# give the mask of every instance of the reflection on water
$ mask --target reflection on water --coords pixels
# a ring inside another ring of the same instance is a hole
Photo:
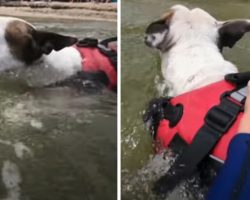
[[[0,78],[0,165],[1,172],[0,191],[0,199],[17,200],[75,200],[116,199],[116,95],[110,92],[106,91],[99,94],[80,94],[71,89],[63,88],[40,88],[38,89],[30,88],[23,82],[13,76],[7,77],[3,74]],[[78,22],[68,21],[56,22],[36,21],[29,19],[40,29],[44,29],[74,35],[81,38],[93,36],[99,38],[103,38],[111,36],[116,33],[116,29],[115,24],[102,22]]]
[[[149,100],[164,93],[161,86],[162,79],[160,68],[160,60],[157,52],[149,48],[144,45],[144,31],[147,25],[154,20],[159,18],[170,7],[175,4],[183,4],[189,7],[200,7],[206,10],[220,20],[225,20],[235,18],[250,18],[250,4],[245,1],[232,0],[228,1],[224,0],[215,1],[183,0],[171,0],[167,1],[157,0],[130,0],[128,1],[122,1],[122,92],[122,110],[122,131],[121,135],[122,143],[122,189],[122,195],[123,199],[155,199],[152,195],[151,188],[153,183],[169,166],[168,162],[161,159],[152,157],[152,139],[146,131],[142,122],[142,114]],[[236,64],[241,71],[250,70],[249,64],[250,60],[249,54],[250,52],[250,35],[248,34],[232,49],[225,49],[224,54],[226,58]],[[202,188],[196,176],[195,182],[186,181],[167,198],[168,200],[187,199],[204,199],[203,194],[206,188]],[[157,170],[157,168],[164,169],[165,165],[165,170]]]

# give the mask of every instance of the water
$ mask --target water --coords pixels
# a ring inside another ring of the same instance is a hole
[[[122,104],[122,131],[121,135],[122,143],[122,153],[121,157],[122,165],[122,195],[123,199],[153,199],[150,188],[155,180],[166,171],[169,165],[169,160],[163,160],[161,156],[153,157],[152,146],[152,139],[145,129],[142,120],[142,115],[149,100],[162,94],[161,87],[162,78],[160,68],[160,59],[157,52],[144,46],[144,30],[149,23],[157,19],[174,4],[183,4],[189,7],[200,7],[206,10],[218,19],[225,20],[239,18],[250,18],[250,12],[249,14],[250,5],[249,1],[227,0],[197,1],[199,0],[178,1],[174,0],[165,1],[159,0],[128,0],[122,2],[122,92],[121,96]],[[225,49],[223,53],[228,60],[236,64],[240,71],[250,70],[250,56],[250,34],[246,34],[242,40],[232,49]],[[204,199],[203,194],[203,190],[197,182],[200,180],[195,180],[196,182],[189,181],[183,184],[178,188],[167,198],[168,200],[187,199]]]
[[[38,89],[28,87],[26,83],[12,76],[8,77],[4,74],[0,78],[0,172],[1,176],[0,185],[0,199],[17,200],[75,200],[116,199],[116,158],[117,140],[116,120],[117,116],[116,111],[117,106],[116,101],[116,95],[110,92],[106,91],[99,94],[78,94],[75,90],[64,88],[36,88]],[[105,38],[116,34],[116,24],[103,22],[64,21],[52,20],[48,21],[33,19],[27,19],[40,29],[74,35],[81,38],[93,36],[99,38]]]

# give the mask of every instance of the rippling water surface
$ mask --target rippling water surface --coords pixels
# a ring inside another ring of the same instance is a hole
[[[170,0],[166,1],[158,0],[124,0],[122,3],[122,99],[122,133],[121,137],[122,151],[122,195],[123,199],[156,199],[152,195],[151,188],[154,181],[166,171],[169,166],[169,159],[163,160],[161,156],[153,157],[151,138],[145,129],[142,120],[142,114],[149,100],[155,97],[162,95],[162,80],[160,68],[160,61],[158,53],[148,48],[144,44],[144,31],[147,25],[152,21],[157,19],[174,4],[183,4],[191,8],[200,7],[206,10],[218,19],[222,20],[226,20],[234,18],[250,18],[250,2],[246,0],[214,0],[206,1],[192,0],[182,1]],[[237,65],[241,71],[250,70],[250,34],[248,34],[232,49],[227,49],[223,52],[226,58]],[[203,190],[199,184],[199,180],[189,180],[174,191],[167,199],[172,200],[203,199]]]
[[[0,77],[0,166],[1,173],[0,188],[0,199],[17,200],[75,200],[116,199],[116,115],[116,95],[108,91],[98,94],[80,94],[71,89],[63,88],[29,88],[25,82],[21,81],[13,75],[9,77],[5,74]],[[64,21],[53,20],[48,21],[33,19],[27,19],[40,29],[73,35],[80,38],[93,36],[101,39],[116,34],[116,27],[115,23],[96,22]]]

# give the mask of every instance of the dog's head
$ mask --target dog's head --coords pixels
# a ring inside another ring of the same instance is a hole
[[[145,43],[150,47],[156,48],[164,52],[168,51],[172,46],[189,41],[207,41],[205,42],[216,44],[221,51],[224,47],[228,47],[232,48],[237,41],[247,32],[250,31],[250,22],[247,20],[242,20],[228,21],[224,22],[218,21],[208,13],[200,8],[190,9],[184,6],[180,5],[176,5],[170,8],[169,13],[165,14],[162,18],[150,24],[146,29]]]
[[[41,55],[46,55],[50,54],[52,50],[58,51],[65,47],[70,46],[77,42],[77,39],[73,37],[65,36],[54,33],[43,31],[36,30],[36,28],[27,22],[23,20],[15,18],[4,17],[0,17],[0,51],[7,50],[9,55],[10,53],[14,60],[15,59],[25,64],[26,66],[31,64],[37,60],[43,56]]]

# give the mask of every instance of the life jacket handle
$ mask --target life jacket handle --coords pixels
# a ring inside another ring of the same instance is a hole
[[[98,46],[98,40],[94,38],[85,38],[79,41],[78,42],[76,45],[76,46],[81,47],[90,47],[94,48]]]
[[[117,72],[117,52],[114,50],[108,47],[108,44],[111,42],[115,42],[117,41],[117,37],[113,37],[105,39],[99,42],[96,38],[88,38],[88,37],[79,41],[76,45],[77,47],[94,48],[98,48],[98,49],[103,55],[107,56],[112,64],[112,65]]]
[[[183,114],[183,105],[180,104],[174,105],[171,102],[171,98],[169,97],[161,97],[163,98],[154,99],[149,102],[149,105],[144,115],[143,116],[143,120],[145,124],[146,124],[150,131],[150,132],[154,139],[156,138],[157,132],[158,127],[161,120],[165,119],[169,121],[169,126],[172,127],[176,126],[181,119]]]
[[[232,83],[236,84],[238,86],[243,85],[247,85],[247,84],[250,79],[250,71],[246,72],[236,73],[227,74],[225,77],[225,80]]]
[[[109,43],[114,42],[118,41],[117,40],[117,37],[110,37],[112,38],[108,38],[101,41],[100,44],[106,46],[107,47]]]

